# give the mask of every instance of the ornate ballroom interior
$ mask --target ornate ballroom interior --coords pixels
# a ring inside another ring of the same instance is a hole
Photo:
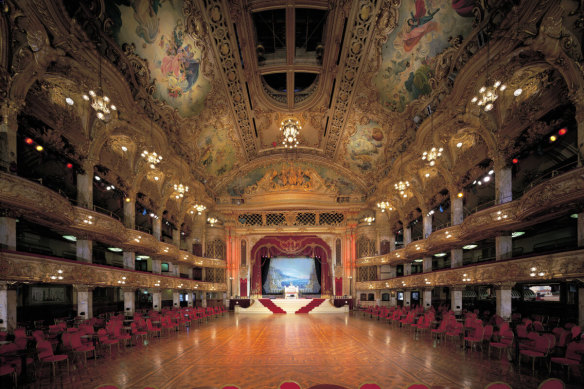
[[[265,266],[278,256],[313,259],[316,272],[309,285],[320,289],[308,297],[323,299],[333,307],[348,307],[349,315],[369,309],[358,333],[378,324],[368,318],[381,307],[437,309],[445,306],[458,315],[477,310],[508,320],[535,317],[549,325],[584,325],[584,79],[583,58],[584,4],[575,0],[86,0],[1,0],[0,8],[0,332],[56,323],[58,319],[87,320],[111,314],[199,307],[243,312],[247,306],[282,296],[265,290]],[[215,322],[227,329],[244,314],[231,313]],[[531,373],[526,366],[508,379],[519,380]],[[513,387],[536,387],[533,376]],[[409,381],[432,382],[420,374]],[[128,387],[147,386],[133,381]]]

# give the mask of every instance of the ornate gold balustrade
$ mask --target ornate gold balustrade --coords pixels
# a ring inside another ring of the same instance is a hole
[[[6,208],[39,224],[89,239],[121,247],[129,251],[137,251],[176,263],[180,263],[213,268],[227,268],[224,260],[198,257],[184,251],[179,250],[176,246],[159,241],[153,236],[144,232],[125,228],[122,222],[107,215],[81,207],[72,206],[68,199],[50,189],[39,184],[20,177],[0,172],[0,207]]]
[[[66,260],[53,259],[36,255],[2,251],[0,255],[0,278],[7,281],[22,282],[34,282],[68,284],[79,284],[103,287],[149,288],[217,291],[226,291],[226,284],[212,283],[136,271]]]
[[[457,286],[494,284],[520,282],[531,282],[539,280],[578,278],[584,276],[584,250],[573,251],[520,259],[500,261],[477,265],[418,274],[378,281],[356,282],[356,290],[372,290],[418,288],[432,288],[438,286]]]
[[[426,239],[418,240],[410,243],[404,247],[387,254],[378,256],[361,258],[356,260],[356,266],[384,265],[385,264],[396,265],[410,262],[416,259],[454,248],[458,248],[475,241],[495,237],[498,233],[526,227],[551,219],[581,205],[584,200],[584,167],[580,167],[550,179],[530,189],[519,199],[506,203],[493,206],[470,215],[460,224],[435,231]]]

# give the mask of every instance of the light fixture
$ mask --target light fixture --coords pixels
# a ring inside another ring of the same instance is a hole
[[[122,252],[123,250],[122,248],[114,247],[108,247],[108,250],[114,252]]]
[[[198,215],[201,215],[203,211],[205,211],[207,209],[206,206],[205,206],[201,204],[197,204],[193,205],[193,207],[197,212]],[[192,214],[195,212],[191,211],[191,215]]]
[[[76,242],[77,240],[77,238],[75,236],[71,235],[63,235],[62,237],[66,240],[73,242]]]
[[[149,165],[151,169],[154,169],[158,163],[162,162],[162,156],[157,154],[156,152],[149,152],[145,149],[141,154],[141,155],[146,161]]]
[[[423,259],[414,259],[416,260],[412,261],[418,263],[423,262]]]
[[[150,257],[146,255],[138,255],[137,254],[136,259],[141,260],[145,260],[150,259]]]
[[[124,152],[128,150],[129,149],[125,146],[121,146],[122,151],[124,151]]]
[[[38,145],[36,146],[36,150],[40,152],[43,151],[44,148],[42,147],[44,146]]]
[[[130,203],[131,202],[131,198],[130,197],[126,197],[125,200],[125,202]]]
[[[574,219],[578,219],[578,214],[576,213],[572,214],[569,216]]]
[[[438,253],[433,255],[436,257],[443,257],[447,256],[447,253]]]
[[[514,92],[515,93],[513,93],[515,97],[517,97],[521,95],[523,91],[521,88],[517,88]]]
[[[390,204],[390,203],[386,201],[382,201],[377,203],[377,207],[382,211],[380,212],[385,212],[386,208],[388,211],[392,211],[393,209]]]
[[[207,220],[208,223],[209,221],[209,223],[213,228],[214,224],[215,224],[219,222],[219,220],[213,217],[209,217]]]
[[[567,128],[561,128],[558,132],[559,135],[562,136],[566,134],[567,132]]]
[[[470,282],[471,280],[471,279],[465,272],[463,275],[462,281],[465,282]]]
[[[409,181],[405,180],[407,181],[399,181],[399,182],[394,184],[394,187],[399,193],[403,198],[407,198],[407,194],[405,192],[408,187],[409,189],[410,184]]]
[[[375,221],[375,217],[371,216],[369,216],[364,218],[363,217],[363,222],[368,223],[369,225],[373,222]]]
[[[437,159],[438,158],[442,155],[443,148],[441,147],[439,148],[433,147],[428,151],[424,151],[422,156],[422,160],[427,160],[430,166],[434,166]]]
[[[506,89],[506,85],[501,83],[500,81],[495,81],[492,85],[486,86],[482,86],[479,90],[479,95],[472,98],[471,102],[476,104],[487,112],[493,109],[494,103],[498,98],[498,92],[502,92]]]
[[[282,134],[282,143],[285,148],[296,148],[299,143],[298,139],[299,132],[302,128],[297,120],[292,118],[289,118],[282,121],[281,124],[280,130]]]
[[[159,177],[158,176],[154,176],[154,180],[157,181],[159,180]]]
[[[497,220],[500,220],[505,219],[509,216],[506,214],[502,213],[502,211],[498,211],[497,214]]]
[[[96,181],[100,181],[101,179],[99,176],[95,175],[94,178]]]
[[[462,247],[462,248],[466,250],[471,250],[479,246],[475,244],[469,244]]]
[[[488,173],[489,175],[493,175],[494,174],[494,170],[490,170]]]
[[[457,148],[461,148],[463,144],[462,142],[458,142],[456,145]]]
[[[512,237],[513,238],[519,237],[525,234],[525,232],[523,231],[515,231],[514,233],[513,231],[511,235]]]
[[[554,135],[552,135],[551,137],[550,135],[550,140],[551,142],[555,142],[557,139],[558,138]]]
[[[490,176],[485,176],[483,180],[485,183],[490,181]]]
[[[63,274],[63,270],[62,269],[58,269],[57,271],[57,275],[53,275],[49,278],[52,280],[63,280],[64,278],[62,274]]]
[[[464,197],[464,193],[463,192],[459,192],[457,195],[458,198],[460,198]]]
[[[83,223],[90,225],[94,224],[93,223],[93,216],[89,215],[83,220]]]
[[[65,100],[67,104],[71,106],[74,105],[74,100],[69,97],[68,96]]]
[[[100,120],[107,121],[111,120],[111,111],[117,110],[117,107],[111,103],[110,98],[103,93],[102,84],[102,73],[101,56],[99,52],[99,44],[97,48],[98,52],[98,86],[97,91],[89,90],[88,93],[82,96],[84,100],[90,102],[91,107],[96,111],[96,115]]]
[[[176,199],[183,198],[185,193],[189,191],[189,187],[188,186],[184,186],[181,182],[180,184],[174,184],[174,190],[175,192],[173,194]]]

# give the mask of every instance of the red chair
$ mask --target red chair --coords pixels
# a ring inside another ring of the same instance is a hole
[[[570,371],[573,366],[579,366],[584,352],[584,343],[572,342],[568,344],[565,355],[564,357],[552,357],[550,361],[549,368],[549,372],[551,375],[551,365],[555,364],[559,365],[568,369],[568,382],[570,377]]]
[[[565,385],[563,381],[559,379],[555,378],[549,378],[542,382],[538,387],[538,389],[565,389]]]
[[[151,338],[153,334],[158,334],[158,337],[160,337],[161,333],[161,327],[159,327],[153,326],[150,317],[146,322],[148,334],[150,338]]]
[[[484,336],[484,328],[481,323],[481,325],[477,326],[472,329],[473,333],[474,334],[464,337],[465,345],[470,345],[471,352],[474,349],[475,345],[479,345],[482,344]]]
[[[381,388],[378,384],[374,383],[364,383],[358,388],[361,389],[381,389]]]
[[[415,384],[411,384],[405,389],[430,389],[430,387],[422,383],[413,383]]]
[[[142,344],[144,344],[148,337],[148,332],[143,330],[138,329],[138,324],[137,326],[136,322],[132,322],[131,325],[131,330],[132,336],[136,338],[140,337],[142,341]]]
[[[484,389],[512,389],[512,387],[508,384],[503,382],[497,381],[499,382],[494,382],[487,384]]]
[[[529,350],[525,349],[520,351],[519,356],[519,366],[521,366],[521,362],[522,356],[528,356],[532,361],[532,372],[535,376],[535,360],[539,358],[543,359],[547,357],[549,352],[549,343],[548,339],[542,336],[538,336],[535,340],[533,347]]]
[[[297,382],[293,381],[285,381],[280,384],[278,388],[281,389],[301,389],[301,387]]]
[[[448,323],[448,319],[446,316],[441,322],[438,328],[434,329],[431,330],[432,338],[436,337],[436,340],[440,339],[444,339],[443,338],[446,332]]]
[[[38,357],[41,362],[41,371],[44,363],[51,363],[53,376],[56,376],[56,365],[60,362],[66,362],[68,374],[70,374],[69,366],[69,362],[68,355],[60,354],[54,355],[51,343],[47,341],[43,341],[37,344]]]
[[[104,328],[100,328],[97,333],[98,337],[99,343],[103,349],[107,346],[110,356],[111,358],[112,352],[112,347],[113,345],[117,345],[119,351],[119,341],[116,339],[110,339],[108,336],[107,332]]]
[[[16,388],[18,387],[17,378],[17,374],[15,368],[11,366],[7,365],[3,365],[1,366],[0,367],[0,378],[6,376],[10,376],[11,379],[13,383],[13,387]]]
[[[240,387],[235,385],[226,385],[221,388],[222,389],[240,389]]]
[[[94,360],[96,356],[95,351],[95,347],[89,344],[85,345],[81,342],[81,338],[79,333],[73,333],[70,337],[71,346],[73,351],[76,355],[82,354],[84,358],[84,367],[87,363],[87,354],[93,354]]]

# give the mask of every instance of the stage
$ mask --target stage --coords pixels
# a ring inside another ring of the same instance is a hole
[[[305,298],[293,299],[287,299],[280,298],[276,299],[250,299],[251,305],[247,308],[235,305],[235,313],[262,313],[266,314],[281,313],[291,314],[300,313],[345,313],[349,312],[349,306],[335,307],[333,303],[330,299]]]

